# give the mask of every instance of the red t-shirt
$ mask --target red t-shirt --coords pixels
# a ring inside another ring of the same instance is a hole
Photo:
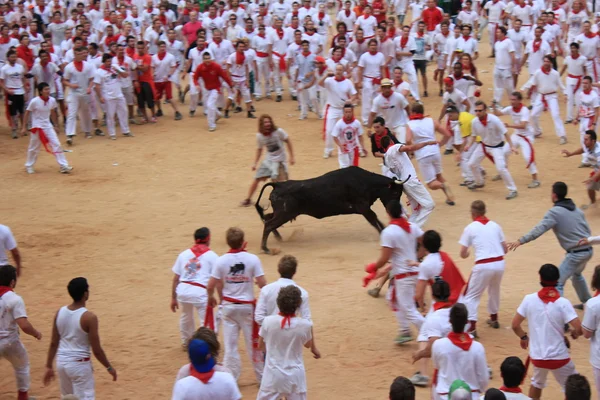
[[[138,67],[144,65],[150,66],[145,72],[141,72],[138,68],[138,82],[144,82],[153,83],[153,75],[151,66],[152,62],[151,55],[147,54],[140,56],[136,52],[134,59]]]
[[[443,16],[440,10],[436,8],[426,8],[422,13],[421,17],[423,21],[426,25],[426,29],[430,32],[435,30],[436,26],[442,22]]]
[[[196,33],[198,29],[202,28],[202,24],[199,20],[195,23],[189,22],[185,24],[184,25],[182,29],[182,33],[185,37],[187,41],[188,44],[193,44],[196,40]]]

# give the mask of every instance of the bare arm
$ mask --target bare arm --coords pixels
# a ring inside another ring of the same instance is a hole
[[[469,248],[466,246],[461,246],[460,254],[461,258],[465,259],[469,257]]]
[[[416,287],[415,295],[415,299],[418,304],[421,305],[424,303],[424,297],[427,285],[427,281],[425,280],[418,280]]]
[[[54,378],[53,363],[58,348],[60,337],[57,329],[56,322],[58,312],[55,316],[53,323],[51,342],[50,343],[47,358],[46,366],[46,370],[43,381],[46,387]]]
[[[42,336],[40,332],[36,330],[26,317],[22,317],[24,318],[19,318],[15,320],[15,321],[19,327],[24,333],[29,335],[37,339],[37,340],[41,340]]]
[[[288,137],[285,142],[286,142],[287,145],[290,158],[290,164],[293,165],[295,164],[295,160],[294,153],[291,141],[292,140]]]
[[[14,261],[16,265],[17,275],[18,276],[20,276],[22,265],[21,260],[21,256],[19,251],[18,248],[13,248],[15,249],[10,250],[11,253]]]
[[[179,283],[180,276],[176,274],[174,274],[172,282],[172,283],[171,303],[170,307],[173,312],[175,312],[178,308],[176,289]]]
[[[267,283],[266,279],[264,275],[258,277],[256,277],[255,280],[256,283],[259,288],[260,288],[264,287]]]
[[[97,316],[88,311],[83,315],[82,322],[82,328],[87,328],[89,343],[90,341],[90,346],[95,357],[113,376],[113,381],[117,380],[116,371],[112,367],[105,354],[100,342],[99,329],[99,324]]]

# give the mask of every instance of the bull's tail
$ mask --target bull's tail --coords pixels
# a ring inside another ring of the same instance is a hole
[[[262,221],[264,222],[265,218],[264,214],[264,210],[260,205],[259,203],[265,189],[270,186],[270,187],[274,187],[274,183],[273,182],[269,182],[263,186],[256,201],[255,206],[256,209]]]

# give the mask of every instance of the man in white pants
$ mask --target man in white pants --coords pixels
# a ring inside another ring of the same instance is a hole
[[[17,282],[17,272],[16,268],[10,265],[0,265],[0,360],[4,358],[12,364],[15,374],[18,393],[17,400],[29,400],[28,393],[30,386],[30,366],[27,352],[20,339],[19,334],[19,329],[40,341],[43,335],[34,328],[28,320],[23,299],[13,291]]]
[[[573,113],[573,109],[578,107],[579,105],[577,101],[581,92],[581,84],[583,77],[590,72],[586,70],[587,60],[584,56],[579,54],[579,43],[571,43],[569,47],[570,49],[570,55],[565,58],[560,74],[562,76],[566,70],[568,75],[566,80],[567,108],[566,119],[565,123],[568,124],[574,122]]]
[[[63,77],[63,87],[69,88],[67,98],[68,111],[66,127],[67,144],[72,145],[73,139],[76,134],[77,117],[79,116],[80,122],[86,137],[91,137],[92,124],[90,110],[90,95],[92,91],[95,68],[91,63],[84,61],[87,52],[85,48],[81,48],[74,49],[75,59],[65,67]]]
[[[551,113],[555,128],[556,135],[559,137],[559,142],[562,146],[567,143],[567,139],[563,122],[560,115],[557,93],[559,89],[564,92],[566,90],[561,80],[558,72],[552,68],[552,59],[549,55],[545,55],[543,60],[543,64],[541,68],[535,72],[527,82],[521,89],[522,91],[531,89],[535,89],[535,98],[532,99],[532,109],[531,117],[536,138],[541,135],[541,128],[539,122],[540,115],[547,109]]]
[[[354,105],[347,103],[343,109],[343,118],[336,123],[331,134],[335,143],[338,147],[338,160],[340,168],[346,168],[353,165],[358,166],[360,156],[366,153],[364,146],[363,131],[361,124],[354,116]]]
[[[282,100],[283,89],[282,78],[285,74],[286,68],[285,57],[288,47],[293,41],[293,34],[284,30],[282,18],[275,18],[274,27],[268,34],[271,45],[270,49],[271,59],[271,76],[274,83],[276,95],[276,102],[281,102]]]
[[[332,134],[335,124],[343,117],[343,108],[346,103],[353,104],[356,100],[357,92],[351,80],[345,78],[345,73],[343,65],[337,64],[333,73],[331,71],[317,83],[324,88],[327,101],[324,113],[325,124],[324,128],[325,150],[324,148],[323,158],[329,158],[334,148],[334,142]]]
[[[204,227],[195,231],[194,235],[195,245],[179,254],[172,268],[174,274],[173,278],[171,296],[171,309],[174,313],[181,306],[180,329],[182,345],[186,349],[188,341],[195,331],[194,313],[197,314],[200,326],[206,326],[215,331],[218,327],[215,320],[212,308],[208,309],[208,298],[206,288],[218,257],[216,253],[210,249],[210,232],[208,228]]]
[[[377,95],[373,100],[367,126],[367,132],[370,137],[374,118],[381,115],[385,120],[388,126],[398,140],[403,143],[406,143],[406,127],[408,122],[409,104],[404,95],[393,90],[393,83],[390,79],[384,78],[381,83],[381,94]]]
[[[254,297],[253,286],[254,280],[259,288],[265,287],[266,283],[260,260],[256,255],[246,252],[245,248],[244,233],[240,228],[228,228],[226,235],[227,243],[230,247],[229,251],[218,259],[207,287],[210,308],[216,306],[215,288],[218,288],[221,304],[220,308],[223,316],[224,358],[224,366],[231,371],[235,379],[239,379],[241,372],[241,361],[238,349],[239,334],[241,329],[245,339],[246,349],[253,365],[257,381],[261,383],[264,365],[264,353],[258,349],[258,325],[254,321],[253,315],[256,302]]]
[[[386,59],[383,53],[378,52],[378,43],[376,39],[369,39],[368,46],[369,51],[361,56],[358,62],[358,76],[357,87],[362,89],[361,94],[362,102],[361,113],[363,126],[368,124],[371,107],[370,107],[379,90],[379,86],[383,77],[386,76],[386,69],[385,65]]]
[[[119,81],[121,85],[121,90],[125,98],[128,110],[129,123],[135,123],[133,110],[134,102],[134,96],[132,75],[137,65],[133,60],[133,59],[126,54],[126,45],[120,45],[117,49],[117,56],[112,59],[113,65],[114,65],[124,70],[128,74],[125,76],[119,76]]]
[[[588,76],[591,76],[594,82],[600,81],[600,72],[598,68],[598,54],[600,47],[600,37],[596,34],[591,32],[591,23],[587,21],[583,23],[583,32],[575,37],[575,42],[580,45],[580,52],[582,56],[586,57],[587,61],[586,68]]]
[[[484,187],[484,181],[480,166],[483,159],[487,156],[495,165],[497,170],[509,192],[505,199],[509,200],[518,197],[517,188],[506,164],[505,142],[507,143],[511,151],[516,153],[509,136],[507,134],[507,129],[498,117],[487,113],[487,105],[481,99],[475,103],[475,113],[478,118],[474,119],[471,126],[472,130],[471,136],[464,150],[466,152],[473,146],[477,146],[473,152],[469,161],[469,166],[473,173],[475,182],[467,187],[471,190],[479,189]],[[478,135],[482,138],[481,144],[476,144],[475,140]]]
[[[116,140],[115,120],[115,116],[118,116],[121,131],[124,136],[132,136],[129,129],[127,103],[123,94],[119,77],[125,78],[129,75],[126,70],[112,64],[113,57],[109,54],[104,54],[102,58],[102,64],[100,68],[96,70],[94,80],[95,90],[98,96],[100,103],[104,105],[106,112],[106,123],[109,136],[111,140]]]
[[[100,343],[98,317],[85,307],[89,296],[89,286],[87,280],[81,276],[70,280],[67,289],[73,301],[70,305],[62,307],[57,313],[53,322],[52,337],[48,352],[45,375],[43,380],[46,387],[55,377],[53,362],[56,355],[60,388],[62,396],[75,395],[81,400],[95,400],[95,385],[91,360],[92,351],[98,362],[107,370],[113,378],[113,382],[117,380],[117,373],[108,360]]]
[[[390,219],[390,223],[381,233],[381,250],[379,258],[376,262],[367,266],[367,272],[374,273],[391,261],[391,272],[394,276],[394,280],[388,295],[389,302],[396,315],[399,326],[399,334],[395,341],[399,345],[413,340],[410,328],[411,323],[419,330],[424,321],[423,317],[417,310],[414,299],[418,273],[417,268],[411,266],[409,261],[417,259],[417,247],[421,239],[423,232],[417,224],[407,221],[403,216],[402,207],[398,201],[390,201],[386,206],[386,210]]]
[[[229,94],[225,108],[225,118],[229,118],[230,107],[235,104],[235,100],[238,95],[241,96],[242,100],[244,101],[248,118],[255,118],[254,114],[252,114],[252,100],[248,83],[253,60],[245,55],[246,45],[244,41],[238,40],[235,45],[236,51],[227,57],[226,68],[233,84],[229,91]]]
[[[494,101],[497,105],[501,103],[504,91],[509,96],[514,90],[514,86],[513,73],[515,73],[517,69],[515,54],[515,49],[513,41],[506,37],[507,33],[507,29],[500,25],[496,30],[496,35],[498,40],[494,45],[495,58],[494,81]]]
[[[299,120],[303,120],[308,118],[309,105],[311,105],[317,114],[320,115],[319,106],[316,93],[316,85],[317,81],[315,76],[316,62],[326,62],[322,57],[318,57],[310,51],[310,42],[303,39],[301,45],[302,51],[295,56],[294,63],[297,67],[294,78],[298,97],[301,109]]]
[[[588,130],[595,130],[596,128],[598,116],[600,115],[600,97],[597,91],[593,89],[593,81],[591,76],[585,76],[582,81],[582,91],[580,92],[578,101],[579,107],[578,111],[580,138],[582,148],[585,148],[584,141],[585,135]],[[592,166],[587,153],[582,154],[582,163],[579,167],[588,167]]]
[[[198,66],[193,75],[193,83],[200,92],[200,86],[202,82],[207,94],[204,100],[205,107],[207,114],[208,130],[211,132],[216,130],[216,121],[221,115],[217,108],[218,97],[221,91],[222,85],[221,81],[230,87],[234,86],[229,76],[217,62],[212,60],[212,54],[207,51],[202,52],[203,62]],[[247,117],[251,118],[250,113]]]
[[[426,188],[419,180],[415,170],[407,153],[412,153],[426,146],[434,146],[439,147],[437,141],[423,142],[418,144],[408,145],[401,143],[393,145],[388,135],[381,138],[381,147],[386,149],[384,160],[385,165],[389,168],[389,177],[395,177],[404,183],[403,189],[412,210],[409,221],[420,227],[424,225],[435,206],[434,202]]]
[[[491,318],[486,322],[494,329],[499,329],[498,315],[500,303],[500,288],[505,266],[504,256],[507,251],[507,247],[502,229],[496,222],[489,220],[486,216],[486,204],[480,200],[476,200],[471,204],[470,213],[473,220],[464,230],[459,241],[461,246],[460,255],[464,260],[470,256],[469,247],[473,246],[475,263],[468,281],[464,294],[463,303],[467,306],[469,313],[468,319],[470,323],[469,332],[476,337],[477,333],[478,309],[483,293],[487,288],[488,294],[488,311]]]
[[[576,339],[583,334],[580,320],[572,305],[566,298],[562,297],[556,288],[559,280],[559,269],[551,264],[543,264],[539,271],[541,290],[525,296],[512,321],[512,328],[516,336],[520,338],[520,345],[523,350],[529,348],[529,357],[533,365],[533,374],[529,394],[532,399],[541,399],[542,389],[546,387],[548,372],[552,373],[563,391],[568,377],[577,373],[575,366],[570,357],[565,336],[565,325],[570,325],[572,338]],[[529,322],[529,335],[521,326],[526,318]]]
[[[410,33],[410,26],[403,26],[401,36],[394,38],[394,42],[396,54],[396,65],[402,68],[402,70],[406,75],[410,84],[410,90],[411,94],[416,101],[420,101],[420,95],[417,74],[414,66],[413,57],[417,49],[415,39]]]
[[[494,0],[486,2],[484,9],[488,11],[488,34],[490,46],[495,50],[495,46],[494,46],[497,41],[497,28],[502,26],[502,21],[504,17],[505,12],[504,11],[507,7],[506,3],[500,0]]]
[[[54,98],[50,97],[50,88],[47,83],[43,82],[37,85],[40,96],[32,99],[27,107],[25,114],[26,122],[31,115],[31,136],[25,165],[27,173],[31,174],[35,173],[34,166],[40,151],[42,144],[46,151],[54,155],[60,167],[60,172],[66,174],[72,171],[73,167],[69,166],[56,133],[53,126],[58,126],[57,102]],[[26,124],[21,128],[24,135],[26,131]]]
[[[536,188],[540,186],[537,173],[537,167],[535,161],[535,152],[533,147],[534,139],[534,135],[530,123],[530,112],[528,108],[523,105],[522,100],[523,98],[521,92],[513,92],[510,97],[511,105],[500,110],[494,108],[494,112],[496,116],[505,115],[510,115],[512,120],[512,124],[505,123],[507,128],[513,128],[514,130],[511,140],[516,149],[520,149],[522,155],[526,162],[526,166],[532,177],[532,181],[527,188]]]

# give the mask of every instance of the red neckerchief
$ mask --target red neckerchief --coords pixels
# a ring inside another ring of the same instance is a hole
[[[520,112],[522,109],[523,105],[521,102],[518,107],[513,107],[513,111],[517,113],[521,113]]]
[[[533,51],[534,53],[539,51],[542,43],[542,40],[540,39],[535,39],[533,42]]]
[[[50,53],[54,54],[54,46],[52,45],[51,44],[49,49]]]
[[[205,384],[206,384],[210,381],[213,376],[215,372],[215,370],[214,369],[206,373],[201,373],[195,370],[192,364],[190,364],[190,376],[192,376],[198,379],[204,383]]]
[[[297,11],[293,11],[292,14],[294,16],[298,16],[299,12]]]
[[[454,80],[459,80],[463,78],[464,77],[464,73],[461,72],[460,74],[456,74],[456,73],[453,74]]]
[[[448,32],[444,34],[445,33],[441,32],[442,35],[447,38],[449,36],[450,32],[449,30]]]
[[[265,136],[269,136],[271,135],[273,131],[271,127],[270,129],[266,130],[266,128],[264,132],[261,132],[261,134]]]
[[[284,35],[284,33],[283,29],[276,29],[277,34],[280,40],[282,40]]]
[[[200,257],[203,254],[209,251],[210,251],[210,249],[206,244],[202,243],[198,243],[189,249],[194,253],[194,254],[196,258]]]
[[[594,38],[596,35],[596,33],[589,32],[585,34],[586,37],[592,39],[590,38]]]
[[[381,93],[384,98],[388,99],[393,95],[394,91],[390,91],[389,95],[386,96],[385,94]]]
[[[305,34],[309,36],[313,36],[315,33],[315,31],[311,32],[307,32],[309,31],[305,32]]]
[[[351,119],[347,119],[346,117],[343,117],[343,121],[347,124],[350,124],[354,122],[355,121],[355,117],[353,116],[352,115]]]
[[[246,28],[246,32],[249,34],[253,33],[254,31],[253,27],[252,29],[250,29]]]
[[[470,38],[470,36],[464,36],[463,34],[463,39],[465,42],[469,40]]]
[[[552,69],[553,68],[549,68],[547,71],[543,66],[541,69],[544,74],[549,75]]]
[[[325,14],[324,12],[319,12],[318,15],[318,19],[321,20],[324,18]]]
[[[14,290],[11,287],[7,286],[0,286],[0,297],[1,297],[6,293]]]
[[[409,39],[409,37],[407,36],[402,36],[401,39],[400,44],[401,48],[404,48],[406,46]]]
[[[167,53],[166,50],[165,52],[161,54],[162,53],[158,53],[157,55],[159,60],[161,60],[161,61],[166,57]]]
[[[435,311],[439,311],[437,310],[450,307],[454,305],[454,303],[450,302],[435,302],[433,305],[434,312]]]
[[[236,52],[236,63],[237,65],[241,65],[244,64],[245,60],[245,56],[244,52]]]
[[[305,57],[308,57],[311,53],[310,51],[306,52],[303,51],[301,54]]]
[[[38,9],[41,10],[39,11],[43,13],[45,9],[45,5],[40,5],[42,6],[38,6]]]
[[[391,38],[395,37],[396,28],[394,27],[392,27],[387,30],[387,38]]]
[[[214,40],[217,38],[214,38],[213,40],[213,44],[214,43],[218,46],[216,47],[220,47],[220,43],[221,44],[223,40],[222,38],[218,41]]]
[[[125,57],[124,56],[122,57],[117,56],[117,60],[119,65],[123,65],[124,61],[125,61]]]
[[[227,252],[229,253],[233,253],[233,254],[237,253],[246,252],[246,250],[247,242],[244,242],[241,248],[237,249],[231,249]]]
[[[403,79],[401,77],[398,81],[394,80],[393,82],[396,87],[402,83],[403,83]]]
[[[83,70],[83,61],[73,61],[75,67],[78,72],[82,72]]]
[[[490,220],[486,217],[484,216],[480,216],[473,219],[474,222],[479,222],[484,225],[486,225]]]
[[[571,58],[574,60],[578,59],[580,55],[579,54],[575,57],[574,58],[571,54]]]
[[[281,322],[281,329],[284,329],[286,322],[288,326],[291,327],[291,318],[295,317],[295,315],[293,314],[291,315],[287,315],[280,312],[279,315],[283,317],[282,321]]]
[[[106,67],[103,63],[101,66],[101,70],[102,69],[109,73],[112,73],[111,67]]]
[[[135,55],[136,48],[135,50],[135,48],[127,47],[126,50],[126,52],[129,57],[134,57]]]
[[[355,39],[358,44],[360,44],[364,43],[366,39],[365,38],[359,39],[357,38]]]
[[[499,389],[500,391],[508,393],[522,393],[522,391],[519,387],[513,388],[509,388],[505,386],[501,386]]]
[[[424,37],[424,32],[417,32],[416,35],[417,33],[417,37],[421,38]]]
[[[341,56],[336,58],[335,56],[332,56],[332,59],[336,64],[340,62],[342,58]]]
[[[323,73],[327,68],[327,66],[325,65],[321,67],[319,67],[319,74],[323,74]]]
[[[583,90],[583,93],[587,95],[589,95],[592,91],[592,89],[588,89],[590,90],[585,91],[587,90]]]
[[[469,334],[465,333],[458,333],[452,332],[448,334],[447,338],[456,346],[460,348],[465,351],[469,350],[473,342],[473,340]]]
[[[49,61],[40,61],[40,65],[44,68],[49,64]]]
[[[424,115],[419,113],[414,113],[416,114],[411,114],[409,118],[411,120],[422,120],[424,117]]]
[[[341,82],[345,80],[346,78],[342,76],[341,78],[336,77],[334,78],[337,82]]]
[[[375,55],[379,52],[375,51],[376,52],[369,51],[369,54],[374,56]]]
[[[600,290],[596,290],[595,295],[594,293],[594,297],[598,297],[596,296],[600,295]]]
[[[560,298],[560,294],[556,287],[550,286],[546,287],[544,287],[539,291],[538,292],[538,297],[546,304],[553,302],[554,302]]]
[[[175,45],[174,44],[176,40],[174,39],[172,40],[170,39],[168,40],[171,45]]]
[[[10,36],[4,37],[6,36],[0,36],[0,44],[5,44],[9,43],[9,42],[11,38]]]
[[[524,8],[526,7],[526,4],[524,3],[522,3],[518,5],[521,7]]]
[[[398,226],[404,230],[405,232],[410,233],[411,231],[410,224],[405,218],[401,217],[399,218],[395,218],[390,220],[389,224]]]
[[[345,12],[345,14],[347,18],[350,17],[351,13],[351,10],[344,10]]]
[[[151,7],[147,9],[147,13],[152,13],[153,9],[153,7]]]
[[[479,121],[481,122],[484,127],[486,127],[488,122],[487,113],[486,116],[482,118],[483,117],[479,117]]]
[[[258,36],[264,39],[266,37],[266,33],[262,32],[264,33],[259,33]]]

